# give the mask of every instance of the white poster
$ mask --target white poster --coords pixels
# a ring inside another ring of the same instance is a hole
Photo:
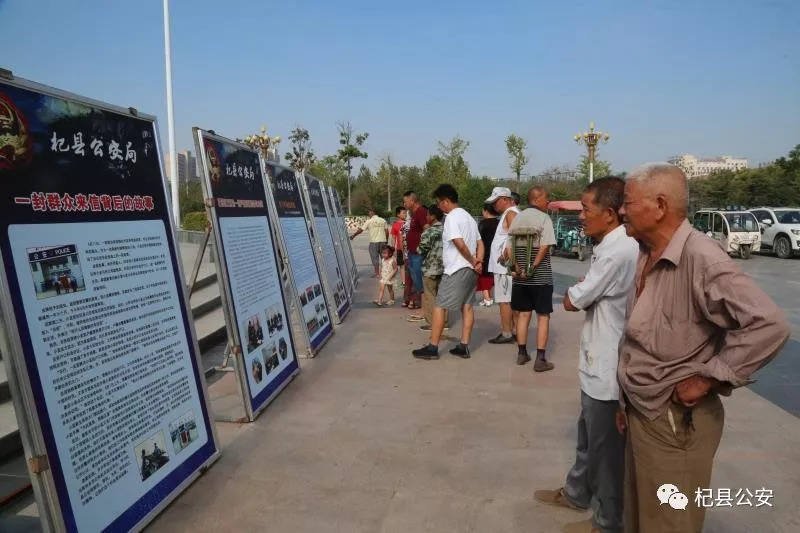
[[[305,219],[301,217],[284,217],[279,219],[284,239],[289,249],[289,259],[302,311],[303,319],[309,334],[311,344],[314,349],[319,346],[331,329],[330,320],[330,314],[326,307],[325,299],[317,270],[316,262],[309,238]]]
[[[204,428],[201,394],[196,385],[181,310],[180,300],[163,220],[41,224],[10,224],[9,241],[53,435],[61,455],[60,460],[78,531],[102,531],[133,502],[137,501],[211,438]]]
[[[263,216],[219,218],[219,226],[225,252],[226,263],[242,347],[251,399],[255,399],[282,371],[294,361],[294,347],[291,339],[289,317],[285,315],[279,277],[276,267],[272,237],[268,225],[268,219]]]

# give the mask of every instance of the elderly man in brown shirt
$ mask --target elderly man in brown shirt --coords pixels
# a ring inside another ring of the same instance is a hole
[[[629,299],[627,325],[621,341],[618,371],[622,408],[616,420],[620,431],[627,431],[625,493],[625,531],[649,533],[673,532],[689,533],[702,531],[705,509],[694,502],[696,490],[709,488],[713,459],[722,435],[724,411],[718,394],[729,395],[732,389],[750,383],[749,377],[777,354],[789,337],[789,323],[771,299],[745,274],[716,242],[692,228],[686,218],[688,191],[685,174],[679,167],[666,164],[650,164],[631,172],[627,177],[623,206],[620,211],[628,234],[640,241],[641,248],[635,279],[635,289]],[[681,510],[681,495],[670,496],[675,489],[661,486],[671,484],[688,499],[688,506]]]

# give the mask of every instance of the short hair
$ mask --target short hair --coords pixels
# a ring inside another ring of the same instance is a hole
[[[521,200],[521,198],[519,194],[515,192],[512,192],[511,194],[515,205],[519,205]]]
[[[610,176],[597,179],[592,182],[585,188],[584,192],[594,194],[594,202],[604,209],[612,209],[619,220],[621,218],[618,212],[622,206],[624,198],[624,189],[625,181],[618,177]]]
[[[498,215],[498,213],[495,209],[493,203],[488,203],[488,202],[483,204],[483,209],[493,215]]]
[[[390,245],[383,245],[382,249],[381,247],[381,252],[382,252],[387,249],[390,250],[391,253],[394,253],[395,249]]]
[[[458,193],[452,185],[448,184],[441,184],[435,189],[432,196],[438,200],[442,200],[447,199],[454,203],[458,203]]]
[[[373,213],[377,214],[377,212],[375,208],[373,207],[368,207],[367,210],[368,213]]]
[[[547,189],[543,186],[539,185],[534,185],[528,192],[528,198],[529,204],[533,193],[538,193],[538,195],[543,195],[545,199],[549,199],[549,193]]]
[[[659,177],[660,192],[672,200],[673,208],[678,214],[684,217],[688,214],[688,183],[684,171],[679,167],[670,163],[656,162],[640,166],[631,171],[626,177],[626,181],[636,181],[646,188],[651,188]]]
[[[395,215],[399,215],[401,213],[399,212],[405,211],[405,208],[402,206],[396,206],[395,211]]]
[[[429,214],[434,217],[437,221],[441,221],[444,215],[442,210],[435,204],[433,204],[427,208]]]
[[[412,190],[407,190],[403,195],[403,197],[409,197],[414,201],[416,202],[418,198],[416,193]]]

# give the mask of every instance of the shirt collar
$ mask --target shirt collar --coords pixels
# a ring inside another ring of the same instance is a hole
[[[626,235],[625,226],[621,224],[606,235],[595,247],[596,250],[603,250],[608,247],[610,247],[624,235]]]
[[[688,219],[684,219],[673,235],[659,260],[666,260],[677,266],[680,261],[684,247],[693,229]]]

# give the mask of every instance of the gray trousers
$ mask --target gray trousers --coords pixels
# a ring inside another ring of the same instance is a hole
[[[594,510],[594,525],[603,532],[622,532],[623,522],[624,437],[618,433],[615,423],[615,417],[619,405],[617,401],[603,401],[594,399],[581,391],[581,411],[578,421],[578,435],[575,462],[567,476],[565,484],[565,493],[572,502],[581,507]]]
[[[379,242],[370,242],[368,249],[369,255],[374,269],[378,269],[380,264],[381,254],[381,249],[387,244],[386,241],[381,241]]]

